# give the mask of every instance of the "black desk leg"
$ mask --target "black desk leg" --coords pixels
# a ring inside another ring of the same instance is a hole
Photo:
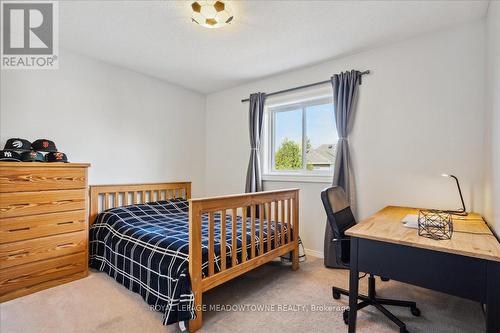
[[[487,281],[486,304],[486,333],[500,333],[500,263],[490,261],[487,265]]]
[[[350,262],[350,271],[349,294],[349,300],[348,333],[355,333],[356,329],[357,306],[358,296],[359,279],[358,262],[358,239],[354,237],[351,239]]]

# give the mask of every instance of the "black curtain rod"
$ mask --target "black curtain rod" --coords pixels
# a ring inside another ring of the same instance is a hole
[[[267,94],[266,93],[266,97],[294,91],[311,87],[324,84],[329,83],[332,81],[330,80],[326,80],[324,81],[318,82],[306,85],[296,87],[283,90]],[[369,74],[370,72],[371,71],[367,70],[359,73],[362,75]],[[245,98],[247,99],[242,99],[241,102],[248,102],[250,98]]]

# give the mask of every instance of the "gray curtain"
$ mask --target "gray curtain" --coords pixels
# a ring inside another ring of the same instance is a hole
[[[262,176],[261,172],[260,155],[260,148],[262,131],[264,106],[266,95],[263,93],[255,93],[250,95],[249,102],[249,129],[251,150],[246,179],[245,193],[255,192],[259,192],[263,190]]]
[[[333,89],[334,109],[334,114],[337,130],[339,137],[336,148],[336,155],[334,167],[333,185],[337,185],[343,188],[346,194],[347,201],[352,205],[351,199],[353,196],[353,187],[351,183],[349,146],[348,141],[348,136],[351,128],[356,106],[359,85],[361,81],[361,75],[359,71],[353,70],[334,75],[331,79]],[[336,262],[335,247],[332,242],[333,234],[330,227],[327,222],[325,231],[324,248],[324,263],[326,267],[341,268]]]

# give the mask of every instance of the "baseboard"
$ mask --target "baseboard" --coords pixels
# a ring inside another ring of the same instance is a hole
[[[318,251],[310,249],[305,249],[305,253],[310,256],[322,259],[324,258],[324,255],[322,251]]]

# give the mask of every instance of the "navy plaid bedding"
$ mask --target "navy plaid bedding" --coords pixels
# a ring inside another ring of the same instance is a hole
[[[137,293],[155,310],[164,312],[163,324],[166,325],[195,318],[193,307],[194,297],[191,291],[188,271],[189,237],[188,217],[189,205],[184,198],[143,204],[120,207],[107,210],[99,214],[90,228],[90,241],[89,245],[90,267],[105,272],[128,289]],[[203,275],[208,273],[208,214],[202,216],[202,261]],[[241,245],[242,235],[246,235],[248,257],[250,246],[251,232],[249,218],[246,224],[246,232],[242,233],[241,217],[237,219],[237,252],[238,262],[241,258]],[[215,236],[215,270],[219,270],[220,256],[220,214],[215,214],[214,232]],[[226,241],[227,264],[229,268],[232,252],[230,215],[226,215]],[[275,234],[273,222],[269,234],[273,244],[275,235],[280,239],[280,224]],[[259,253],[259,224],[256,218],[256,253]],[[264,225],[263,232],[264,246],[268,235],[267,225]]]

